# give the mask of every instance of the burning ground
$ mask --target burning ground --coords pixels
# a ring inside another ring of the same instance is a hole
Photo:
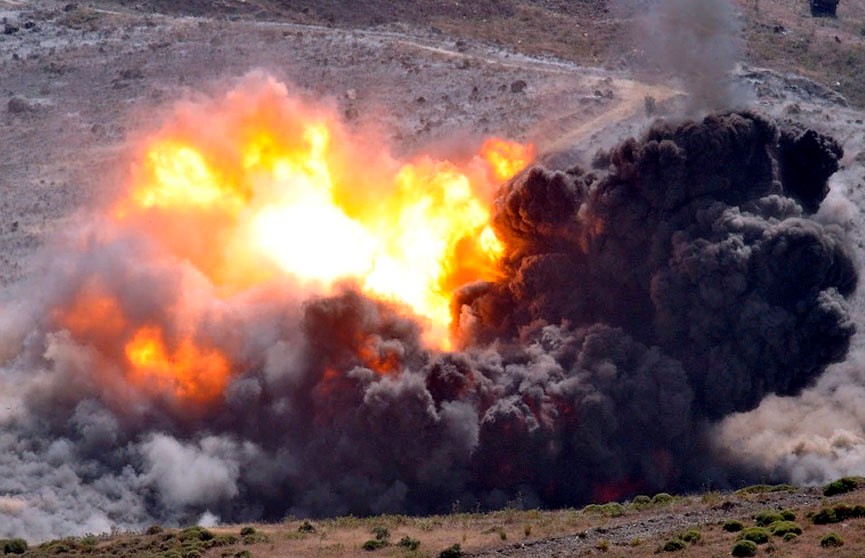
[[[501,506],[519,499],[526,506],[564,506],[648,492],[732,483],[753,472],[753,463],[732,462],[712,424],[755,408],[768,394],[795,395],[846,354],[855,330],[848,306],[858,276],[843,230],[819,212],[843,153],[838,142],[818,132],[748,112],[713,114],[702,120],[659,122],[640,135],[598,153],[590,166],[573,165],[596,141],[547,159],[552,169],[532,165],[532,145],[493,138],[462,138],[457,148],[430,147],[400,154],[371,126],[345,124],[359,116],[259,72],[206,96],[199,94],[159,112],[161,123],[130,143],[132,164],[105,197],[72,220],[41,249],[31,275],[7,288],[2,314],[3,398],[1,510],[4,534],[39,538],[164,523],[393,512],[422,513]]]

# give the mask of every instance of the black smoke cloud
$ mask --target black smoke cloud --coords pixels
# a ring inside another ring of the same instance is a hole
[[[24,535],[35,539],[158,522],[185,522],[208,512],[224,520],[277,519],[286,516],[448,511],[454,507],[497,507],[519,499],[526,505],[561,506],[697,485],[694,463],[713,463],[701,440],[706,422],[755,407],[767,394],[795,394],[845,354],[854,329],[844,299],[856,289],[856,272],[840,230],[810,220],[841,154],[836,142],[815,132],[781,127],[753,113],[708,115],[702,122],[654,125],[647,133],[595,158],[595,169],[531,169],[504,186],[495,203],[493,226],[506,247],[501,281],[463,286],[453,302],[459,350],[440,354],[423,346],[420,326],[401,308],[365,297],[352,284],[330,297],[311,296],[284,279],[225,300],[195,269],[141,240],[87,226],[72,244],[50,249],[42,283],[22,286],[3,314],[3,399],[14,406],[4,411],[0,468],[0,535]],[[195,405],[129,387],[102,345],[74,337],[51,320],[52,308],[94,284],[121,302],[123,314],[223,349],[236,373],[217,403]]]

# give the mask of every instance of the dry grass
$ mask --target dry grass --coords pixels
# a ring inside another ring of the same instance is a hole
[[[270,558],[289,556],[298,558],[329,557],[434,558],[443,550],[457,543],[466,554],[498,549],[517,555],[525,542],[551,540],[570,549],[569,554],[644,557],[669,554],[700,558],[728,556],[740,533],[724,531],[723,524],[728,519],[739,519],[747,528],[756,526],[756,515],[765,510],[793,512],[803,533],[790,542],[777,535],[759,546],[758,555],[804,558],[831,556],[840,558],[860,556],[865,544],[865,517],[849,518],[839,523],[817,525],[809,517],[824,507],[842,504],[865,506],[865,488],[830,498],[822,497],[819,489],[763,487],[734,493],[713,492],[661,501],[588,506],[580,510],[539,511],[507,509],[491,513],[420,517],[392,515],[363,518],[347,517],[314,521],[292,518],[280,523],[255,525],[251,534],[240,525],[223,526],[209,530],[167,529],[150,533],[130,533],[52,541],[29,549],[25,556],[41,557],[58,555],[103,557],[128,556],[147,558],[245,557]],[[842,537],[845,545],[835,548],[822,548],[819,541],[832,531]],[[376,551],[363,550],[364,542],[376,538],[376,531],[390,544]],[[397,543],[403,539],[420,541],[415,551]],[[668,548],[684,547],[683,551],[663,551],[665,544],[680,539],[684,544],[669,544]],[[538,556],[544,555],[543,546],[534,545]]]

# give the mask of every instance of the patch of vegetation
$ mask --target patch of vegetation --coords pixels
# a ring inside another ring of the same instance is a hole
[[[303,533],[313,533],[317,531],[315,527],[309,520],[304,520],[298,528],[298,532]]]
[[[5,554],[24,554],[28,549],[28,544],[26,540],[19,538],[14,538],[12,539],[4,539],[0,540],[2,544],[3,552]]]
[[[823,508],[819,511],[809,516],[814,524],[826,524],[837,523],[852,518],[858,518],[865,517],[865,506],[861,505],[852,506],[845,504],[839,504],[832,507]]]
[[[652,501],[652,505],[667,505],[673,502],[674,498],[673,496],[667,493],[662,492],[657,494],[653,496]]]
[[[722,527],[724,531],[731,532],[738,532],[744,530],[744,525],[741,521],[737,520],[728,520],[724,522]]]
[[[790,542],[795,540],[799,537],[796,533],[788,532],[790,533],[786,533],[783,537],[784,542]]]
[[[820,541],[820,546],[824,548],[834,548],[838,547],[843,546],[844,542],[842,538],[838,534],[831,532],[822,537]]]
[[[679,534],[678,538],[687,543],[693,544],[698,542],[701,540],[702,536],[699,530],[695,529],[689,529]]]
[[[652,504],[652,498],[646,495],[638,495],[633,498],[631,503],[632,507],[639,510],[648,507]]]
[[[798,535],[802,534],[802,528],[796,523],[792,521],[782,521],[784,520],[775,522],[768,527],[772,535],[780,537],[785,537],[789,532]]]
[[[389,543],[385,540],[373,539],[369,539],[362,544],[361,548],[366,551],[374,551],[383,548],[387,547]]]
[[[421,543],[418,539],[415,539],[408,536],[404,536],[398,541],[397,545],[411,551],[414,551],[418,549]]]
[[[600,551],[605,552],[609,551],[610,547],[610,542],[606,539],[601,539],[595,544],[595,548]]]
[[[757,544],[749,540],[739,540],[733,546],[731,554],[736,557],[751,557],[756,555],[757,551]]]
[[[824,486],[823,489],[823,495],[829,497],[854,491],[859,485],[860,479],[853,477],[843,477]]]
[[[603,505],[593,504],[588,505],[583,508],[583,513],[602,515],[609,517],[620,517],[625,514],[625,509],[622,504],[615,502],[611,502]]]
[[[794,521],[797,519],[797,515],[794,511],[787,509],[783,509],[780,513],[782,517],[785,521]]]
[[[739,535],[737,540],[747,540],[759,544],[763,544],[769,541],[770,531],[763,527],[752,527],[743,530]]]
[[[799,491],[797,487],[787,484],[770,485],[768,484],[758,484],[745,487],[736,491],[735,494],[740,495],[749,495],[770,493],[779,492],[794,492]]]
[[[460,544],[455,544],[439,552],[438,558],[461,558],[463,554],[461,548]]]
[[[783,516],[779,512],[772,510],[763,510],[755,515],[754,519],[757,525],[765,527],[770,525],[773,523],[784,520]]]
[[[667,540],[662,547],[662,550],[666,552],[673,552],[680,551],[684,550],[687,546],[686,542],[678,538]]]

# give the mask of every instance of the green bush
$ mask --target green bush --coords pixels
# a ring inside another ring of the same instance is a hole
[[[744,525],[741,521],[737,520],[726,520],[723,525],[723,530],[729,532],[738,532],[744,530]]]
[[[736,491],[736,494],[741,495],[745,495],[760,494],[778,492],[795,492],[799,489],[794,486],[786,484],[773,485],[759,484],[745,487]]]
[[[5,554],[21,554],[25,553],[28,549],[28,544],[26,540],[19,538],[13,538],[13,539],[2,540],[3,552]]]
[[[239,533],[241,537],[245,537],[247,536],[254,535],[256,532],[255,528],[250,526],[246,526],[242,528],[241,527],[240,533]]]
[[[403,536],[397,544],[400,546],[412,551],[416,550],[420,545],[420,541],[416,539],[412,538],[408,536]]]
[[[843,540],[840,536],[833,532],[830,532],[821,538],[820,543],[821,547],[826,548],[839,547],[844,544]]]
[[[769,529],[772,535],[782,537],[789,533],[793,533],[797,535],[802,534],[802,528],[796,523],[792,521],[785,521],[781,520],[770,525]]]
[[[370,531],[375,537],[376,540],[383,541],[388,541],[390,537],[390,533],[387,527],[381,526],[376,526]]]
[[[683,542],[694,544],[700,541],[702,537],[700,531],[696,529],[690,529],[678,535]]]
[[[756,555],[757,551],[757,544],[749,540],[739,540],[733,546],[731,554],[736,557],[752,557]]]
[[[747,540],[758,544],[762,544],[768,542],[770,534],[767,528],[759,527],[753,527],[742,530],[737,540]]]
[[[858,518],[865,517],[865,506],[861,505],[852,506],[845,504],[839,504],[833,507],[825,508],[809,516],[814,524],[827,524],[840,522],[850,518]]]
[[[657,505],[665,505],[669,504],[674,500],[673,496],[667,493],[662,492],[655,495],[652,499],[652,504]]]
[[[224,546],[228,546],[236,544],[239,540],[237,536],[233,534],[222,534],[217,536],[212,540],[212,545],[218,547]]]
[[[824,496],[832,496],[850,492],[856,489],[859,484],[859,479],[852,477],[843,477],[824,486],[823,491]]]
[[[609,517],[621,517],[625,512],[624,507],[620,503],[612,502],[606,504],[602,506],[602,513]]]
[[[439,552],[438,558],[461,558],[463,554],[462,553],[461,547],[459,544],[455,544]]]
[[[662,547],[663,551],[667,552],[671,552],[680,551],[684,550],[687,546],[686,542],[678,538],[667,540]]]
[[[780,513],[773,510],[763,510],[755,515],[754,519],[757,525],[766,527],[778,521],[783,521],[783,517]]]
[[[633,498],[631,503],[635,508],[640,509],[650,506],[652,502],[652,500],[649,496],[645,495],[638,495]]]
[[[309,520],[304,520],[298,528],[298,532],[303,533],[313,533],[317,531],[315,527]]]
[[[371,539],[364,542],[361,548],[366,551],[375,551],[388,546],[388,542],[385,540],[375,539]]]
[[[785,521],[794,521],[798,518],[797,517],[796,513],[794,511],[787,509],[783,509],[780,513],[782,517]]]
[[[214,534],[207,529],[199,526],[192,526],[184,529],[179,533],[178,538],[182,541],[189,541],[194,540],[207,541],[214,538]]]
[[[783,540],[786,542],[790,542],[796,540],[798,537],[797,533],[789,532],[783,536]]]

